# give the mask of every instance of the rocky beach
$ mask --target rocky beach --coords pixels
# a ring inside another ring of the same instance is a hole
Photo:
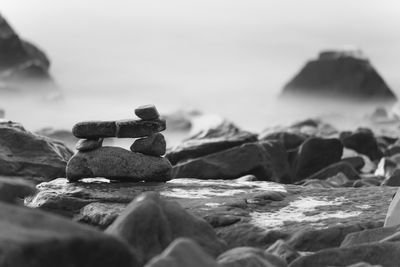
[[[211,111],[173,106],[174,112],[163,110],[163,106],[149,102],[131,104],[128,95],[116,106],[117,114],[108,106],[88,105],[88,112],[99,116],[88,116],[77,106],[73,124],[65,123],[62,128],[55,124],[32,128],[13,118],[15,107],[8,111],[8,99],[32,102],[39,109],[43,106],[54,107],[50,116],[58,115],[67,99],[54,74],[50,70],[50,60],[40,48],[21,37],[0,14],[0,97],[0,137],[0,267],[110,267],[400,267],[400,209],[397,205],[400,182],[400,121],[396,91],[385,80],[368,56],[358,49],[326,49],[310,60],[284,85],[276,101],[286,101],[286,105],[315,105],[322,111],[326,102],[334,103],[336,114],[318,113],[278,124],[262,119],[243,103],[237,105],[238,113],[262,130],[248,129],[229,117]],[[222,99],[206,93],[206,102],[213,102],[223,110],[225,102],[234,102],[233,94]],[[265,104],[264,109],[269,108],[278,122],[282,113]],[[356,109],[361,102],[364,114],[355,116]],[[343,102],[349,103],[354,109],[341,109]],[[99,95],[90,93],[91,98],[82,98],[88,103]],[[24,118],[35,120],[27,111]],[[62,122],[62,117],[57,117],[57,123]]]

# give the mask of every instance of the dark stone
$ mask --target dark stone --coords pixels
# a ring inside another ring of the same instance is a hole
[[[214,258],[207,254],[203,250],[195,241],[188,238],[177,238],[160,254],[151,259],[149,263],[144,266],[147,267],[220,267],[214,259]]]
[[[211,225],[215,228],[219,227],[223,227],[235,224],[241,220],[241,217],[236,216],[227,214],[212,214],[204,217],[205,220]]]
[[[324,180],[328,178],[332,177],[340,173],[342,173],[350,180],[356,180],[360,179],[360,176],[359,176],[357,171],[349,164],[345,162],[338,162],[333,164],[332,164],[317,172],[311,175],[308,179],[313,179]]]
[[[400,154],[400,146],[398,145],[390,145],[386,150],[384,154],[386,155],[384,156],[390,157],[395,155]]]
[[[288,266],[291,267],[308,267],[312,266],[315,267],[338,266],[345,266],[361,262],[367,262],[371,264],[378,264],[387,267],[396,267],[400,261],[400,242],[385,242],[383,243],[376,243],[364,244],[343,248],[335,248],[323,250],[313,254],[301,257],[297,259]]]
[[[328,97],[348,97],[370,99],[395,100],[396,96],[366,58],[356,55],[359,51],[354,52],[343,51],[322,51],[318,59],[309,61],[293,79],[286,84],[283,90],[283,95],[308,95]]]
[[[175,239],[181,237],[191,238],[201,246],[204,251],[215,257],[226,250],[226,244],[222,241],[218,239],[211,226],[205,221],[187,212],[176,202],[163,199],[157,193],[149,192],[137,197],[110,226],[106,229],[106,233],[126,240],[134,251],[136,251],[141,264],[143,264],[147,262],[155,256],[159,254]]]
[[[287,267],[287,264],[279,257],[259,248],[249,247],[237,247],[225,252],[218,256],[217,261],[220,267],[259,267],[264,266],[283,267]]]
[[[21,176],[30,177],[31,180],[45,181],[60,177],[65,177],[65,168],[68,160],[72,155],[71,151],[61,143],[46,137],[37,135],[25,130],[23,126],[17,123],[9,122],[0,122],[0,175],[15,176]]]
[[[85,122],[80,122],[74,125],[72,131],[73,135],[78,138],[96,139],[99,138],[115,137],[117,132],[117,128],[116,123],[115,121],[87,121]]]
[[[360,128],[354,132],[343,132],[340,134],[340,138],[344,146],[344,147],[352,149],[358,152],[367,156],[372,160],[376,160],[380,159],[383,155],[382,151],[380,150],[376,139],[373,133],[370,129],[364,128]]]
[[[149,121],[141,120],[121,120],[116,122],[117,128],[116,137],[121,138],[135,138],[149,136],[162,131],[166,129],[166,122],[163,118],[159,120],[153,120]]]
[[[1,201],[13,204],[19,204],[23,205],[23,201],[26,197],[35,195],[37,192],[36,188],[34,184],[28,181],[15,177],[4,177],[0,176],[0,201]]]
[[[152,135],[151,136],[135,140],[131,147],[130,148],[131,151],[136,152],[142,153],[147,155],[156,156],[161,156],[165,154],[166,150],[166,142],[164,136],[160,133],[156,133]]]
[[[355,170],[360,171],[365,166],[365,162],[363,158],[359,156],[354,156],[350,157],[344,158],[340,161],[343,162],[350,164]]]
[[[100,138],[96,139],[80,139],[76,145],[76,150],[81,151],[89,151],[97,149],[101,147],[103,142],[103,138]]]
[[[230,122],[225,121],[214,128],[208,129],[201,132],[180,144],[167,153],[166,156],[173,165],[192,159],[197,158],[218,152],[247,143],[254,142],[257,140],[257,136],[252,133],[244,131],[240,129]]]
[[[387,178],[383,181],[381,185],[389,186],[393,186],[396,187],[400,186],[400,169],[395,169],[393,173]]]
[[[154,181],[163,182],[170,179],[171,165],[167,159],[163,158],[144,155],[140,153],[135,153],[119,147],[102,147],[95,150],[84,152],[77,152],[68,162],[66,170],[68,180],[72,181],[76,181],[83,178],[102,177],[114,180],[129,181]]]
[[[306,135],[302,134],[281,131],[279,132],[271,132],[261,133],[259,137],[259,140],[273,140],[280,141],[284,146],[286,150],[296,149],[298,147],[308,138]]]
[[[266,251],[277,256],[278,256],[284,260],[285,260],[285,262],[289,264],[290,263],[301,256],[299,252],[294,249],[290,246],[284,241],[280,239],[276,241],[273,245],[269,246],[269,247]]]
[[[300,231],[296,233],[285,242],[290,246],[297,250],[302,251],[318,251],[323,250],[329,248],[338,247],[349,233],[358,232],[367,229],[382,227],[382,222],[369,222],[367,223],[360,223],[352,225],[343,226],[343,225],[334,226],[326,229],[305,229]]]
[[[142,105],[135,109],[135,113],[140,119],[147,120],[154,120],[159,118],[159,113],[156,108],[155,105],[149,104],[151,105]]]
[[[88,266],[107,267],[111,266],[130,267],[138,267],[140,266],[126,244],[118,239],[89,227],[75,223],[69,220],[35,209],[0,203],[0,240],[1,262],[2,266],[24,267],[27,266],[32,267],[55,266],[63,267],[78,266]]]
[[[340,246],[343,247],[348,247],[361,244],[378,242],[379,241],[383,239],[391,236],[396,233],[400,230],[400,226],[394,226],[392,227],[382,227],[371,229],[366,229],[362,231],[355,232],[348,234],[341,244]]]
[[[203,157],[187,161],[179,164],[173,167],[173,178],[180,178],[215,179],[235,179],[244,175],[251,174],[255,176],[260,180],[271,180],[286,183],[290,183],[292,179],[287,159],[286,153],[282,145],[277,142],[264,142],[260,143],[249,143]]]
[[[343,153],[343,147],[340,141],[337,139],[310,138],[302,144],[296,153],[292,163],[295,171],[294,177],[299,180],[304,179],[328,166],[332,164],[340,161]]]

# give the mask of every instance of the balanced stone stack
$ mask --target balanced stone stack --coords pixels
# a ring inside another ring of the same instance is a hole
[[[77,123],[73,128],[72,132],[76,137],[81,138],[76,145],[77,153],[68,161],[66,172],[69,181],[76,181],[83,178],[103,177],[114,180],[129,181],[137,182],[142,181],[162,182],[170,179],[172,166],[169,161],[163,156],[166,151],[166,142],[164,137],[160,132],[166,129],[166,121],[160,118],[158,111],[154,105],[147,105],[136,108],[135,113],[140,119],[112,121],[90,121]],[[136,138],[129,151],[119,147],[102,147],[103,139],[112,137],[123,138]]]

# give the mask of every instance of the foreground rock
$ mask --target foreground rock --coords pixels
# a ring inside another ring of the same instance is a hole
[[[215,257],[225,250],[226,244],[222,241],[218,239],[211,226],[205,221],[192,215],[184,210],[180,205],[175,202],[164,200],[156,193],[147,193],[137,197],[123,212],[110,227],[106,229],[106,233],[125,239],[136,252],[141,263],[146,263],[155,256],[159,254],[175,239],[181,237],[191,238],[199,244],[206,252]]]
[[[368,59],[363,56],[360,51],[340,51],[328,50],[320,53],[319,58],[308,62],[301,70],[283,89],[283,95],[306,95],[323,96],[350,97],[368,99],[372,99],[395,100],[397,98],[388,86],[371,64]]]
[[[132,152],[118,147],[102,147],[95,150],[84,152],[77,152],[69,161],[67,167],[67,178],[71,181],[76,181],[83,178],[100,177],[125,181],[152,181],[163,182],[169,180],[170,178],[171,165],[167,159],[159,157],[154,157]]]
[[[260,267],[267,266],[276,267],[287,267],[287,263],[280,258],[261,249],[254,248],[250,247],[237,247],[226,252],[220,255],[217,260],[221,267]]]
[[[107,267],[112,266],[131,267],[140,266],[126,244],[110,236],[85,226],[77,224],[59,217],[36,210],[0,203],[0,236],[1,266],[23,267],[28,266],[32,267],[55,266],[65,267],[76,266],[88,266]]]
[[[37,191],[34,184],[30,182],[17,177],[4,177],[0,176],[0,201],[9,203],[14,204],[23,204],[23,201],[26,197],[36,195]]]
[[[0,122],[0,173],[1,175],[30,177],[28,178],[39,181],[46,181],[60,177],[65,177],[65,169],[67,162],[72,155],[72,153],[64,144],[45,137],[34,134],[28,131],[20,124],[12,122]]]

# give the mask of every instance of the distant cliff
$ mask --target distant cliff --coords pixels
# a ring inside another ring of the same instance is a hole
[[[317,96],[335,96],[352,97],[360,99],[396,100],[396,96],[391,90],[383,79],[360,50],[346,50],[342,51],[330,50],[328,51],[322,51],[317,59],[309,61],[300,71],[283,89],[283,95],[305,95],[309,94]]]

